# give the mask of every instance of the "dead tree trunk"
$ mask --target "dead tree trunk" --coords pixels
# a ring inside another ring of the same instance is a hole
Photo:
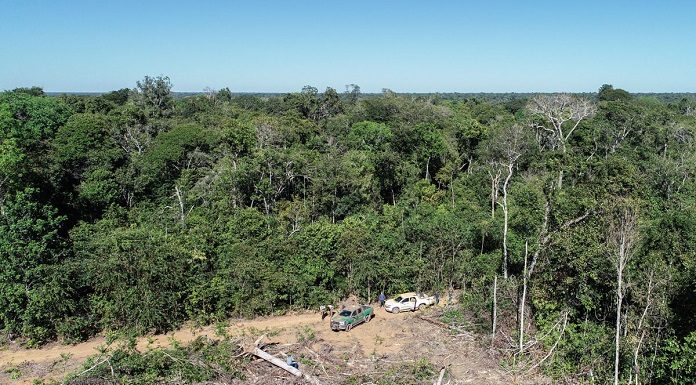
[[[301,377],[311,383],[315,385],[322,385],[321,381],[317,378],[309,374],[305,373],[294,367],[289,365],[281,359],[278,358],[262,350],[258,345],[265,335],[257,340],[253,349],[247,347],[247,351],[251,352],[254,355],[288,372],[297,377]]]
[[[511,178],[513,173],[513,169],[514,163],[510,162],[507,166],[508,172],[503,184],[502,188],[503,194],[501,206],[503,210],[504,219],[503,228],[503,253],[502,270],[504,279],[508,279],[508,253],[507,240],[509,225],[508,226],[509,220],[508,199],[508,194],[507,189]]]
[[[546,137],[545,141],[549,146],[553,150],[561,149],[564,158],[567,151],[568,143],[573,133],[578,127],[581,121],[592,117],[596,112],[596,107],[593,103],[586,99],[576,97],[569,94],[561,94],[557,95],[539,95],[531,99],[527,107],[532,113],[537,116],[540,120],[531,125],[539,131],[540,137]],[[563,166],[566,160],[563,160],[559,168],[557,183],[557,188],[561,190],[563,182]]]
[[[617,291],[616,304],[615,345],[615,351],[614,374],[614,385],[618,385],[619,381],[619,351],[620,343],[621,311],[622,304],[623,298],[623,290],[622,286],[623,276],[623,268],[617,268]]]
[[[186,198],[183,191],[178,185],[175,185],[175,197],[176,197],[179,209],[179,218],[181,226],[185,226],[186,218],[188,214],[192,210],[192,206],[187,213],[186,208]]]
[[[614,252],[613,260],[616,273],[617,286],[616,295],[616,309],[614,365],[614,385],[619,385],[619,357],[621,333],[621,314],[625,288],[623,287],[624,272],[627,265],[633,252],[634,247],[638,237],[637,222],[637,216],[634,209],[630,207],[625,207],[621,211],[610,225],[609,232],[609,243]]]
[[[491,218],[495,218],[495,207],[497,203],[499,184],[501,173],[499,169],[494,171],[489,170],[488,173],[491,180]]]
[[[494,277],[493,293],[492,326],[492,331],[491,344],[492,346],[495,340],[495,339],[497,323],[497,273]]]
[[[519,307],[519,352],[520,356],[523,352],[524,342],[524,331],[525,309],[525,305],[526,299],[528,274],[527,270],[528,250],[528,242],[525,242],[524,266],[523,275],[523,282],[522,293],[520,302]]]
[[[261,358],[286,371],[297,377],[302,377],[302,372],[298,369],[292,366],[287,365],[286,362],[268,353],[257,347],[254,349],[253,354],[260,358]]]
[[[636,335],[637,343],[633,353],[633,376],[635,376],[635,384],[639,385],[640,381],[640,366],[639,361],[640,353],[645,336],[646,331],[643,327],[650,308],[652,304],[651,296],[653,288],[653,278],[654,274],[652,270],[649,276],[648,283],[645,307],[644,308],[636,329]]]

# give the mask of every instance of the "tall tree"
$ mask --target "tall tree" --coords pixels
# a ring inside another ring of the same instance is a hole
[[[492,170],[488,172],[491,176],[492,184],[495,188],[500,188],[501,200],[497,202],[503,212],[503,232],[502,271],[504,279],[508,279],[508,262],[509,256],[508,243],[509,221],[509,187],[518,161],[525,151],[528,145],[528,136],[526,131],[522,125],[514,124],[492,131],[490,136],[483,145],[484,151],[484,155],[488,158],[492,165]],[[499,192],[495,191],[492,195],[492,199],[495,199]],[[500,176],[504,176],[501,184],[499,180]]]
[[[559,94],[557,95],[539,95],[531,99],[527,107],[531,113],[535,115],[535,119],[533,125],[538,131],[540,142],[551,149],[554,150],[560,149],[562,156],[565,156],[571,136],[583,120],[590,118],[596,113],[596,108],[594,104],[588,100],[568,94]],[[561,189],[563,180],[563,164],[559,169],[557,188]]]
[[[155,77],[145,76],[142,80],[137,82],[134,92],[136,103],[147,111],[148,115],[154,117],[164,117],[172,114],[173,102],[173,97],[171,93],[172,84],[169,77],[165,76],[159,76]]]
[[[624,280],[626,267],[634,253],[639,238],[637,209],[631,206],[631,203],[627,203],[624,207],[620,207],[615,215],[611,220],[608,228],[607,241],[611,251],[611,259],[615,269],[616,275],[616,305],[614,365],[614,385],[619,385],[619,380],[620,345],[621,331],[622,307],[625,293]]]

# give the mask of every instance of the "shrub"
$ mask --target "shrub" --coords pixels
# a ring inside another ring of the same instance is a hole
[[[670,384],[682,384],[687,385],[692,384],[696,384],[696,331],[690,334],[680,341],[674,338],[667,340],[663,346],[661,355],[657,359],[656,377],[659,383]]]

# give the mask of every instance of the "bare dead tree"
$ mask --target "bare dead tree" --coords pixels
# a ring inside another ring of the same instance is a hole
[[[500,207],[503,213],[502,273],[504,278],[508,279],[508,266],[509,252],[508,247],[509,217],[508,190],[519,159],[525,151],[530,138],[525,128],[517,124],[495,129],[482,148],[482,156],[487,158],[487,169],[491,182],[491,216],[494,217],[496,204]]]
[[[633,369],[632,378],[629,382],[629,385],[633,380],[633,376],[635,376],[635,384],[638,385],[640,382],[640,370],[639,357],[643,342],[646,336],[646,330],[644,327],[648,313],[652,305],[652,298],[651,298],[654,287],[654,271],[650,270],[648,279],[646,299],[644,308],[636,328],[636,336],[637,342],[633,353]]]
[[[696,169],[694,165],[696,164],[696,139],[690,129],[681,124],[671,126],[670,135],[665,142],[662,149],[662,158],[658,160],[660,176],[662,183],[663,192],[669,201],[675,193],[679,193],[686,184],[696,173]],[[669,145],[671,150],[668,155],[668,149]]]
[[[142,154],[144,151],[150,144],[156,134],[156,130],[151,126],[147,124],[137,123],[128,124],[123,127],[119,140],[120,145],[126,153],[130,155],[134,153]]]
[[[556,230],[549,229],[550,218],[552,209],[550,201],[547,196],[544,205],[544,214],[542,223],[536,243],[536,249],[532,255],[531,260],[529,258],[529,253],[528,242],[525,242],[524,267],[523,276],[522,297],[518,306],[519,328],[519,354],[523,354],[525,349],[529,347],[524,345],[524,324],[526,297],[531,279],[541,255],[552,243],[553,236],[556,231],[569,229],[581,223],[591,215],[590,210],[579,216],[562,223]]]
[[[631,116],[630,118],[618,125],[618,127],[611,134],[610,141],[611,139],[611,144],[609,148],[609,153],[612,154],[616,152],[621,146],[621,145],[632,132],[636,126],[635,117]]]
[[[273,146],[279,142],[280,138],[280,134],[277,129],[272,122],[267,121],[263,121],[256,125],[256,130],[257,148],[262,149]]]
[[[588,100],[583,98],[579,98],[569,94],[559,94],[557,95],[538,95],[531,99],[527,107],[531,112],[540,116],[545,120],[544,124],[538,123],[534,123],[534,127],[547,133],[550,145],[552,149],[560,148],[565,154],[567,146],[567,142],[572,134],[577,128],[582,120],[592,117],[596,112],[596,108],[594,104]],[[572,125],[565,125],[568,121]]]
[[[216,97],[217,93],[217,91],[216,91],[210,87],[205,87],[203,90],[203,92],[206,98],[214,101]]]
[[[495,340],[497,324],[497,273],[494,277],[493,290],[493,298],[492,321],[492,328],[491,345],[493,345]]]
[[[519,305],[519,354],[522,354],[524,350],[524,328],[525,306],[527,290],[528,274],[527,264],[528,260],[528,243],[526,240],[525,245],[524,263],[523,278],[523,288],[521,298]]]
[[[293,161],[279,162],[273,159],[267,158],[264,167],[259,174],[259,181],[254,184],[255,194],[259,195],[264,205],[264,212],[268,215],[278,199],[290,185],[297,175],[295,174]],[[282,172],[275,173],[278,167],[283,167]],[[252,199],[252,207],[254,202]]]
[[[528,110],[540,118],[531,124],[537,130],[539,139],[544,141],[543,144],[553,150],[560,149],[564,155],[567,150],[567,144],[572,134],[583,120],[590,118],[596,113],[596,107],[591,101],[568,94],[560,94],[556,95],[538,95],[531,99],[527,106]],[[562,167],[559,171],[558,184],[558,189],[562,187],[563,172]]]
[[[176,198],[178,204],[179,212],[179,218],[181,226],[185,226],[186,217],[187,217],[189,213],[193,210],[193,206],[189,207],[188,212],[186,209],[186,197],[184,191],[178,186],[180,185],[175,185],[174,197]]]
[[[552,356],[555,350],[562,338],[564,334],[567,324],[569,312],[564,310],[561,315],[563,322],[561,326],[559,331],[559,335],[557,339],[548,352],[540,361],[528,368],[527,373],[538,367],[545,361]]]
[[[496,166],[495,161],[489,164],[490,168],[489,168],[488,172],[491,182],[491,192],[490,196],[491,200],[491,218],[495,218],[495,207],[497,203],[498,193],[499,189],[499,185],[502,172],[498,167],[494,167]]]
[[[611,254],[611,259],[615,269],[617,286],[616,293],[616,315],[614,377],[614,385],[618,385],[619,381],[619,355],[621,332],[621,315],[623,299],[625,294],[624,279],[624,273],[627,265],[633,253],[639,238],[639,233],[637,223],[637,213],[635,208],[627,204],[617,214],[610,222],[607,237],[607,241]]]
[[[696,108],[693,108],[695,107],[690,105],[686,107],[684,113],[685,116],[695,116],[696,114]]]
[[[508,187],[518,160],[522,154],[525,148],[525,132],[521,126],[514,125],[503,131],[502,140],[502,152],[503,156],[499,161],[504,167],[507,173],[502,185],[502,199],[499,203],[503,211],[504,220],[503,237],[503,261],[502,266],[504,279],[508,279],[508,264],[509,254],[507,242],[509,226]]]

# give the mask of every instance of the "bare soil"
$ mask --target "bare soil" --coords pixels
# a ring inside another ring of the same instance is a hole
[[[377,307],[373,321],[358,326],[349,332],[334,332],[330,330],[328,317],[323,320],[318,312],[230,321],[226,331],[230,334],[250,341],[265,333],[264,343],[271,345],[271,353],[280,356],[287,353],[299,358],[305,357],[314,364],[309,367],[305,365],[300,369],[311,372],[327,384],[344,383],[348,377],[380,372],[394,365],[428,359],[438,370],[444,367],[447,374],[442,384],[538,384],[549,383],[548,379],[535,375],[518,376],[503,369],[495,352],[469,333],[456,333],[420,318],[438,310],[431,309],[424,312],[391,314]],[[104,337],[96,337],[86,342],[74,345],[63,345],[56,343],[37,349],[27,349],[10,345],[0,351],[0,384],[31,384],[35,379],[60,381],[66,374],[79,368],[86,358],[97,353],[97,348],[105,343]],[[200,336],[219,339],[213,326],[194,328],[189,326],[171,333],[139,338],[138,349],[146,350],[150,347],[167,346],[174,340],[184,344]],[[263,361],[252,362],[250,366],[258,366],[259,370],[250,369],[245,383],[269,383],[263,374],[271,370],[274,378],[287,377],[285,383],[302,383],[290,379],[283,370],[276,369]]]

